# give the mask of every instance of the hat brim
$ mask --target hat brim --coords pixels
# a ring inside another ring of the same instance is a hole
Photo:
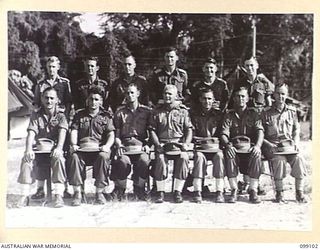
[[[290,151],[286,152],[284,151],[282,152],[276,152],[273,154],[278,155],[289,155],[298,154],[298,151]]]
[[[137,155],[145,153],[146,152],[139,150],[141,151],[124,151],[124,153],[122,154],[127,155]]]
[[[80,148],[76,151],[83,152],[98,152],[101,150],[98,148]]]
[[[52,148],[51,150],[34,150],[35,155],[36,154],[40,154],[51,153],[52,152]]]
[[[176,156],[181,154],[181,151],[179,150],[176,150],[172,151],[166,151],[164,154],[172,156]]]
[[[246,154],[250,153],[250,149],[236,149],[236,152],[242,154]]]
[[[218,149],[206,149],[196,148],[195,151],[205,153],[216,153],[222,150]]]

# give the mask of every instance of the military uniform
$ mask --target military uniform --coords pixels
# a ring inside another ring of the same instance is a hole
[[[190,89],[191,91],[191,98],[193,106],[194,106],[199,103],[199,99],[200,95],[202,89],[206,89],[207,88],[212,89],[216,103],[217,109],[218,107],[221,111],[222,110],[226,107],[228,100],[229,92],[227,84],[223,79],[216,77],[213,83],[212,84],[205,82],[205,80],[198,81],[193,84]]]
[[[238,87],[247,87],[250,99],[250,100],[248,104],[249,107],[254,107],[255,105],[256,99],[258,99],[258,96],[262,94],[264,96],[263,99],[266,99],[267,96],[273,94],[275,87],[273,83],[263,74],[259,73],[257,76],[253,81],[250,81],[247,76],[244,77],[238,80]],[[262,104],[265,105],[265,103]]]
[[[293,107],[285,105],[283,110],[278,110],[274,105],[267,110],[262,113],[262,119],[263,125],[265,129],[265,139],[274,144],[278,144],[281,139],[289,139],[294,140],[295,136],[300,134],[300,126],[298,121],[296,109]],[[291,166],[292,168],[291,174],[294,178],[302,180],[307,174],[305,159],[299,153],[295,155],[275,155],[271,150],[270,146],[265,142],[262,147],[262,151],[265,156],[269,161],[273,169],[274,177],[276,184],[277,191],[283,191],[282,183],[282,179],[286,176],[286,165],[287,161]],[[301,184],[300,187],[296,186],[296,189],[302,191],[303,186]]]
[[[58,158],[51,157],[46,154],[35,154],[34,167],[33,173],[32,170],[32,164],[26,162],[22,160],[20,172],[18,179],[18,182],[22,184],[32,184],[34,181],[34,177],[38,180],[44,180],[48,178],[50,171],[50,167],[52,170],[52,183],[64,183],[66,179],[65,158],[62,156]],[[48,116],[45,113],[43,108],[40,108],[38,112],[33,112],[31,116],[29,125],[27,130],[32,131],[36,134],[35,139],[37,140],[40,138],[47,138],[57,142],[59,134],[59,130],[63,129],[68,130],[68,125],[67,120],[65,116],[62,112],[58,112],[48,120]]]
[[[158,108],[154,110],[151,123],[150,129],[154,130],[157,135],[159,139],[160,143],[173,142],[182,142],[187,130],[192,128],[192,126],[188,112],[187,108],[182,104],[178,104],[171,109],[167,106],[163,105]],[[184,180],[187,178],[188,170],[188,164],[189,158],[187,152],[181,152],[180,156],[177,157],[174,162],[175,166],[174,178]],[[161,181],[166,179],[168,174],[167,170],[168,171],[166,163],[167,157],[162,153],[156,153],[155,165],[155,169],[154,176],[156,181]]]
[[[69,181],[71,185],[75,186],[79,186],[84,183],[85,175],[85,165],[93,165],[93,176],[95,179],[95,187],[102,188],[106,186],[108,182],[109,170],[109,166],[110,152],[102,152],[85,153],[81,152],[75,152],[70,155],[69,164]],[[108,133],[115,130],[112,119],[110,113],[103,110],[100,110],[96,116],[92,117],[89,113],[87,109],[85,109],[78,112],[75,116],[71,126],[71,130],[78,130],[78,141],[85,137],[91,137],[100,142],[101,146],[106,143]]]
[[[50,83],[48,79],[41,80],[35,87],[34,102],[34,104],[38,105],[40,108],[41,104],[41,95],[45,89],[49,87],[53,87],[57,92],[58,97],[60,101],[59,106],[64,111],[66,107],[71,106],[72,100],[70,85],[70,81],[66,78],[59,76],[57,76],[53,84]]]
[[[178,92],[178,96],[177,98],[181,101],[183,101],[187,94],[188,78],[187,72],[183,69],[177,68],[172,72],[172,74],[167,73],[166,69],[165,68],[161,68],[154,71],[153,75],[151,79],[150,88],[152,91],[151,101],[156,105],[162,97],[164,87],[167,85],[175,85],[177,88]]]
[[[229,110],[226,114],[223,121],[221,135],[226,135],[229,139],[229,141],[236,136],[242,135],[246,136],[250,138],[252,143],[257,140],[258,129],[263,131],[263,127],[259,116],[254,109],[250,108],[246,108],[246,109],[240,118],[239,114],[234,110]],[[225,157],[226,171],[228,178],[236,178],[238,174],[238,165],[241,173],[247,175],[251,178],[258,179],[260,175],[261,167],[261,157],[252,157],[246,154],[237,154],[235,158]]]
[[[73,100],[75,107],[76,110],[85,108],[86,98],[87,100],[88,94],[88,93],[91,87],[96,86],[101,87],[105,92],[105,94],[103,98],[103,105],[107,110],[107,100],[109,92],[109,86],[107,82],[97,77],[91,84],[88,79],[89,78],[83,78],[76,82],[75,93],[73,96]]]
[[[139,102],[145,105],[148,105],[149,98],[148,95],[148,87],[147,82],[145,77],[140,75],[134,74],[133,76],[128,78],[123,75],[116,79],[111,86],[108,102],[114,113],[116,111],[118,107],[125,104],[126,90],[130,83],[135,83],[138,87],[140,90]]]
[[[146,145],[148,136],[147,131],[150,125],[151,113],[151,109],[146,106],[139,104],[136,110],[132,111],[127,105],[119,108],[115,114],[114,121],[115,126],[116,130],[116,137],[119,138],[124,146],[135,145]],[[133,162],[133,178],[135,186],[144,187],[145,182],[148,177],[148,168],[150,161],[149,157],[146,153],[142,153],[137,155],[122,155],[112,162],[112,179],[121,180],[125,180],[131,171],[131,165]]]
[[[223,113],[218,110],[212,109],[207,113],[206,113],[199,109],[196,109],[191,112],[191,119],[194,129],[193,135],[197,137],[219,137],[220,135],[221,125],[223,117]],[[216,178],[224,178],[224,160],[223,153],[219,152],[212,154],[205,154],[201,152],[196,151],[194,155],[194,166],[192,174],[194,178],[204,178],[206,173],[207,160],[212,160],[213,164],[213,176]]]

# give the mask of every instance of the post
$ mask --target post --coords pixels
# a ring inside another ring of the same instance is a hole
[[[256,57],[256,21],[253,16],[252,21],[252,25],[253,33],[252,35],[253,39],[252,54],[253,57]]]

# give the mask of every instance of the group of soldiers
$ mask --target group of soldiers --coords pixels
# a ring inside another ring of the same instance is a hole
[[[99,66],[97,58],[89,57],[84,62],[86,78],[80,80],[71,86],[69,80],[58,75],[60,61],[56,56],[49,57],[46,63],[47,77],[36,85],[34,96],[35,111],[31,115],[25,149],[18,181],[21,185],[22,197],[18,206],[25,206],[29,204],[31,186],[37,179],[37,192],[30,197],[34,199],[44,198],[44,181],[51,172],[53,187],[53,207],[64,207],[65,188],[70,184],[73,188],[72,206],[80,206],[84,196],[83,187],[86,176],[86,166],[93,166],[93,176],[96,189],[95,204],[104,204],[109,200],[123,200],[126,194],[128,176],[132,173],[134,196],[141,200],[150,199],[145,187],[151,174],[154,180],[155,194],[153,201],[157,203],[164,203],[165,185],[168,174],[168,161],[173,160],[173,199],[175,203],[183,202],[182,192],[186,184],[186,178],[191,176],[193,189],[193,201],[200,204],[202,200],[203,181],[206,176],[208,161],[213,161],[212,174],[216,181],[216,191],[215,201],[219,203],[227,201],[233,203],[237,202],[238,188],[237,178],[240,171],[248,185],[249,201],[256,204],[261,201],[258,195],[259,178],[262,171],[262,155],[268,160],[273,173],[276,192],[276,202],[285,202],[283,194],[283,179],[286,175],[288,162],[292,169],[291,174],[295,179],[296,201],[307,202],[303,193],[306,164],[300,154],[281,155],[275,154],[281,140],[288,139],[294,141],[297,151],[299,144],[299,126],[296,110],[285,102],[288,95],[288,86],[284,84],[273,85],[263,74],[256,73],[259,67],[257,60],[252,57],[244,61],[246,76],[237,81],[231,94],[226,81],[216,76],[217,64],[213,58],[208,58],[203,65],[203,79],[192,84],[188,83],[187,71],[177,67],[178,56],[175,48],[169,48],[164,53],[164,67],[157,69],[149,80],[135,73],[136,62],[134,57],[130,55],[123,59],[124,73],[110,85],[98,77]],[[41,138],[47,138],[54,141],[54,146],[50,154],[38,154],[33,145]],[[250,140],[250,148],[246,154],[239,153],[234,144],[234,137],[247,136]],[[213,152],[202,152],[191,145],[196,145],[196,141],[213,141],[219,144],[219,149]],[[80,151],[82,141],[99,143],[99,151],[91,152]],[[228,178],[231,192],[225,201],[224,177]],[[104,193],[111,180],[115,183],[112,193]],[[180,152],[175,155],[166,154],[175,147]],[[130,149],[139,148],[139,154],[128,154]],[[70,116],[70,111],[73,107],[77,110],[75,114]],[[155,159],[149,158],[152,150]],[[189,164],[192,157],[193,164]]]

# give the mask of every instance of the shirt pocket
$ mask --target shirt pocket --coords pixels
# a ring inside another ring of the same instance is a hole
[[[272,136],[277,135],[278,132],[276,123],[275,123],[271,121],[267,121],[265,124],[265,135],[268,136]]]

